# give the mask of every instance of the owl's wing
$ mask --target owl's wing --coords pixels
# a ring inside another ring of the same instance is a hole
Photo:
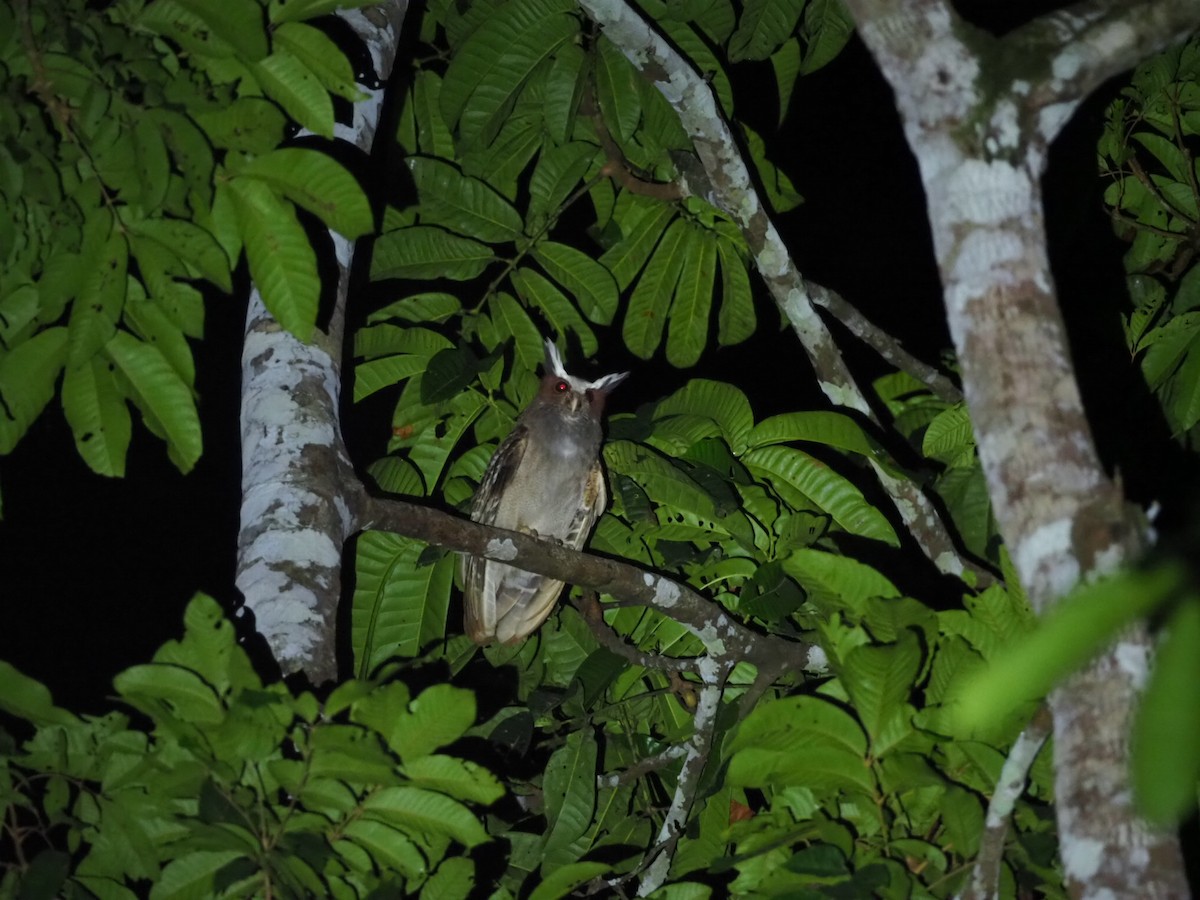
[[[572,521],[567,536],[562,543],[577,550],[582,547],[595,523],[607,505],[607,494],[602,463],[598,459],[589,471],[579,509]]]
[[[478,556],[462,556],[461,567],[464,595],[464,622],[466,633],[477,643],[486,643],[494,637],[498,615],[495,599],[496,565]],[[489,462],[474,497],[471,515],[472,520],[486,524],[494,524],[501,498],[523,458],[528,442],[528,427],[519,424],[501,443]]]
[[[550,613],[564,586],[564,582],[492,562],[488,582],[496,580],[495,608],[497,617],[495,638],[505,643],[512,643],[525,638],[540,626]],[[586,540],[596,520],[608,503],[602,465],[597,460],[588,473],[581,501],[562,544],[578,550]]]

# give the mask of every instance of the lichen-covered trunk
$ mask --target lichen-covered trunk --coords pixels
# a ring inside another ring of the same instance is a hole
[[[964,387],[997,520],[1033,606],[1041,614],[1082,579],[1098,576],[1132,560],[1139,551],[1140,520],[1100,465],[1076,381],[1046,256],[1039,182],[1029,167],[962,157],[926,181],[950,327],[962,368]],[[1144,628],[1125,633],[1116,645],[1053,691],[1056,806],[1065,873],[1073,896],[1154,897],[1186,896],[1181,857],[1175,836],[1151,832],[1133,810],[1127,750],[1137,696],[1146,678],[1150,648]]]
[[[908,141],[920,166],[947,314],[987,483],[998,524],[1032,604],[1040,615],[1077,584],[1129,563],[1140,551],[1144,523],[1100,465],[1078,387],[1049,265],[1040,186],[1048,146],[1076,105],[1102,78],[1185,33],[1189,12],[1179,4],[1083,4],[1033,22],[1003,38],[990,39],[963,21],[946,0],[847,0],[859,30],[893,88]],[[1137,697],[1147,675],[1151,649],[1145,629],[1136,628],[1052,693],[1057,821],[1068,890],[1077,898],[1186,898],[1188,891],[1177,837],[1152,831],[1133,809],[1127,749]]]

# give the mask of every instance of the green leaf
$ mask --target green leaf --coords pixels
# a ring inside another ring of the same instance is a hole
[[[505,794],[505,788],[493,774],[478,764],[444,755],[436,754],[412,759],[404,765],[405,774],[418,786],[436,790],[460,800],[487,805],[492,803]],[[474,704],[471,703],[472,721],[468,724],[474,724]]]
[[[794,31],[804,4],[804,0],[746,0],[737,28],[729,42],[728,55],[732,62],[767,59]]]
[[[642,107],[638,86],[640,76],[623,54],[607,37],[601,36],[596,46],[594,78],[596,98],[605,122],[613,136],[621,143],[630,141],[642,116]]]
[[[744,393],[734,385],[707,379],[692,379],[685,386],[657,404],[654,411],[655,421],[660,422],[668,417],[684,415],[701,416],[712,421],[720,428],[720,432],[734,454],[739,456],[746,450],[748,437],[754,425],[752,409]]]
[[[1200,598],[1192,595],[1177,605],[1166,624],[1166,635],[1158,648],[1151,677],[1139,707],[1132,737],[1132,779],[1139,808],[1150,821],[1163,828],[1174,828],[1196,808],[1196,784],[1200,777],[1200,652]]]
[[[198,123],[214,146],[254,154],[270,152],[282,142],[287,124],[286,116],[279,108],[263,97],[251,96],[238,98],[225,105],[210,109],[201,108],[189,111],[189,115]]]
[[[1181,562],[1163,562],[1146,569],[1127,570],[1077,589],[1045,615],[1035,630],[996,655],[984,670],[964,680],[955,699],[952,712],[956,729],[964,733],[982,731],[1006,720],[1019,708],[1045,695],[1056,683],[1103,649],[1129,623],[1149,614],[1187,585],[1190,577]]]
[[[158,349],[123,331],[118,331],[106,346],[106,352],[127,379],[132,391],[132,397],[150,428],[166,438],[170,458],[182,472],[189,472],[202,453],[202,437],[199,420],[192,392]]]
[[[808,0],[800,33],[805,40],[805,50],[801,74],[808,75],[825,66],[839,54],[848,41],[854,30],[854,22],[846,10],[843,0]]]
[[[622,239],[601,256],[599,262],[613,274],[619,288],[623,290],[629,286],[653,253],[669,222],[675,217],[676,211],[671,204],[624,192],[619,200],[616,216],[623,235]]]
[[[689,226],[681,219],[675,219],[668,228],[632,293],[622,329],[623,339],[631,352],[643,359],[649,359],[659,346],[683,263]]]
[[[277,102],[290,117],[315,134],[332,140],[334,123],[333,105],[328,93],[314,72],[300,59],[288,52],[279,49],[260,61],[251,64],[249,68],[266,95]]]
[[[604,267],[576,248],[551,241],[543,241],[534,246],[533,255],[549,276],[569,291],[574,297],[578,307],[588,319],[602,325],[610,324],[617,310],[619,296],[613,277]]]
[[[229,2],[225,0],[174,0],[201,20],[208,29],[232,47],[243,61],[250,62],[257,61],[268,54],[268,40],[260,5],[255,2]]]
[[[571,852],[571,845],[586,832],[591,823],[596,808],[596,779],[597,745],[589,727],[568,733],[564,746],[554,752],[547,764],[543,781],[543,788],[548,825],[542,857],[542,872],[547,875],[575,861],[575,854]]]
[[[396,827],[419,841],[423,835],[445,835],[470,848],[490,839],[483,827],[468,808],[444,795],[418,788],[405,786],[383,787],[369,794],[362,804],[362,816]]]
[[[552,56],[559,46],[576,35],[580,26],[574,16],[577,7],[569,0],[509,0],[488,16],[455,53],[444,76],[440,99],[445,119],[452,127],[457,124],[466,143],[490,144],[501,128],[506,113],[510,111],[520,89],[542,62]]]
[[[113,477],[124,477],[125,461],[131,435],[131,418],[125,402],[114,380],[110,364],[97,356],[78,367],[68,367],[63,380],[62,401],[64,412],[72,430],[78,452],[90,468],[98,474]]]
[[[80,723],[74,714],[54,705],[50,691],[41,683],[25,675],[7,662],[0,661],[0,710],[39,726],[52,725],[70,726]]]
[[[783,560],[785,571],[799,582],[810,594],[826,598],[834,598],[849,608],[862,613],[868,600],[877,597],[899,597],[899,592],[890,581],[874,569],[851,558],[813,549],[799,548]]]
[[[371,279],[378,280],[389,278],[412,279],[432,279],[442,277],[463,281],[475,278],[495,259],[493,249],[476,241],[450,234],[438,228],[427,226],[412,226],[381,234],[376,241],[371,266]]]
[[[442,115],[440,101],[441,79],[438,74],[429,70],[421,70],[415,74],[412,91],[412,106],[417,132],[417,148],[408,148],[439,158],[454,158],[455,154],[453,139]]]
[[[708,334],[708,323],[714,288],[717,260],[716,240],[714,235],[689,227],[686,235],[684,255],[669,319],[666,352],[668,362],[682,369],[695,365],[705,348]]]
[[[869,503],[854,484],[819,460],[793,448],[777,445],[748,451],[740,459],[754,474],[768,479],[794,509],[807,509],[806,499],[831,515],[834,520],[849,533],[882,541],[893,546],[898,546],[899,540],[885,516]]]
[[[283,327],[302,341],[309,341],[315,324],[320,290],[316,256],[291,204],[278,196],[264,183],[254,178],[234,178],[229,184],[238,211],[240,228],[252,277],[268,310]]]
[[[429,867],[419,849],[404,833],[407,829],[398,829],[382,822],[363,819],[356,819],[348,824],[342,833],[351,841],[367,850],[373,863],[400,873],[411,879],[422,878]]]
[[[721,302],[718,314],[718,343],[722,346],[733,346],[752,336],[756,326],[756,318],[749,278],[744,260],[730,241],[724,238],[718,238],[717,245],[721,274]]]
[[[930,423],[923,438],[922,453],[929,458],[936,459],[949,465],[969,466],[974,464],[975,438],[969,414],[965,402],[960,402],[939,413]]]
[[[340,9],[354,9],[374,5],[378,0],[270,0],[268,7],[268,17],[273,24],[305,20],[332,13]]]
[[[507,201],[483,181],[463,175],[454,167],[438,159],[410,156],[405,161],[415,181],[421,203],[419,210],[422,223],[441,226],[487,243],[514,241],[521,236],[524,225],[520,213]]]
[[[522,266],[511,273],[512,283],[518,294],[526,303],[537,306],[560,337],[572,330],[578,335],[584,355],[590,357],[596,353],[598,345],[594,334],[575,307],[557,287],[538,272]]]
[[[0,424],[0,454],[9,454],[54,395],[54,385],[67,357],[68,329],[64,327],[55,327],[44,330],[7,352],[0,351]]]
[[[912,631],[905,631],[896,643],[874,646],[860,646],[849,652],[843,661],[839,676],[871,740],[873,755],[878,759],[888,748],[883,745],[885,736],[895,737],[897,728],[903,733],[913,730],[909,720],[914,710],[908,703],[922,662],[922,655],[917,636]]]
[[[84,277],[79,296],[72,305],[68,327],[70,336],[68,362],[72,365],[81,365],[91,359],[112,337],[115,332],[125,300],[127,288],[128,245],[124,235],[114,231],[99,252],[88,257],[89,273]]]
[[[156,717],[160,703],[165,703],[170,711],[181,720],[200,726],[218,725],[223,721],[226,713],[213,689],[195,671],[175,665],[150,664],[133,666],[114,677],[114,686],[125,700],[152,717]]]
[[[369,201],[355,177],[340,163],[325,153],[309,148],[288,147],[274,150],[258,157],[240,169],[239,175],[256,178],[268,184],[275,190],[320,218],[326,226],[351,240],[371,232],[375,226]]]
[[[774,444],[805,441],[855,453],[868,457],[874,457],[877,453],[877,446],[856,420],[849,415],[831,411],[804,411],[776,415],[763,420],[753,427],[746,438],[746,448],[751,449]]]
[[[395,318],[417,323],[444,321],[458,313],[462,307],[460,300],[452,294],[441,292],[423,292],[405,297],[369,314],[367,320],[369,325]]]
[[[130,233],[144,240],[152,241],[160,248],[186,264],[190,270],[189,274],[199,274],[226,293],[232,290],[231,276],[229,259],[212,234],[203,228],[188,221],[176,219],[156,218],[127,222],[126,227]],[[138,241],[133,241],[133,252],[141,259]],[[153,294],[157,292],[155,288],[147,281],[147,288]]]
[[[525,310],[516,299],[506,292],[498,292],[489,300],[489,308],[492,312],[494,322],[502,340],[510,336],[513,338],[517,362],[525,369],[532,372],[544,361],[544,351],[541,335]]]
[[[571,895],[575,889],[610,871],[610,866],[605,863],[585,861],[568,863],[543,878],[529,895],[529,900],[555,900]]]
[[[357,85],[350,62],[334,41],[318,28],[296,22],[286,22],[278,25],[272,33],[275,46],[286,51],[299,60],[313,73],[328,91],[351,102],[362,100],[367,96]]]
[[[833,703],[818,696],[797,696],[771,702],[760,702],[739,726],[726,748],[730,758],[726,780],[733,786],[758,787],[804,784],[815,792],[824,793],[844,789],[874,793],[874,778],[866,763],[868,739],[855,719]]]
[[[367,531],[357,542],[355,589],[351,608],[351,644],[354,649],[355,671],[363,678],[390,656],[415,656],[424,646],[444,633],[450,588],[453,580],[453,556],[447,555],[432,565],[417,565],[425,544],[398,535]]]
[[[777,126],[782,126],[788,113],[792,94],[801,70],[801,54],[799,41],[795,37],[791,37],[780,45],[770,56],[777,89],[778,110]]]
[[[437,870],[422,887],[421,900],[466,900],[476,883],[475,865],[471,859],[460,857],[451,857],[442,861]]]
[[[572,43],[566,43],[559,48],[550,67],[543,89],[544,101],[544,116],[547,129],[555,144],[563,145],[561,149],[550,150],[549,153],[564,157],[573,152],[567,150],[581,99],[587,84],[587,77],[590,71],[590,60],[581,48]],[[552,199],[554,193],[544,191],[544,183],[537,191],[531,187],[531,208],[543,212],[551,212],[559,202]]]
[[[159,879],[150,892],[150,900],[190,900],[213,896],[216,892],[218,873],[230,863],[245,856],[237,850],[193,850],[173,859],[165,866]]]

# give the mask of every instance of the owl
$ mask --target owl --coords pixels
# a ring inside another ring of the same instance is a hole
[[[536,397],[520,415],[512,432],[502,441],[485,470],[473,502],[471,517],[474,521],[559,542],[568,547],[580,549],[607,503],[607,492],[599,453],[602,440],[601,417],[607,394],[629,374],[610,374],[591,382],[567,374],[555,344],[547,339],[545,371]],[[531,634],[547,618],[565,583],[480,557],[465,556],[460,566],[464,588],[464,630],[477,643],[516,643]]]

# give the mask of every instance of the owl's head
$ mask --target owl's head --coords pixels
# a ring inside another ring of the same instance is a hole
[[[545,339],[546,363],[538,398],[540,402],[558,407],[570,414],[578,414],[585,411],[594,418],[599,419],[609,392],[628,376],[627,372],[606,375],[594,381],[588,381],[568,374],[555,344],[551,340]]]

